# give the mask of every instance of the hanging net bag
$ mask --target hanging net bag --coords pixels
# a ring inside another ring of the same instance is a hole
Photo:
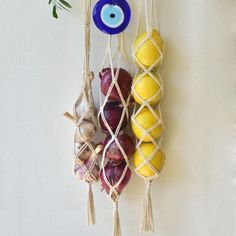
[[[120,228],[120,224],[118,210],[118,203],[119,197],[123,190],[129,182],[131,176],[131,172],[129,166],[129,157],[131,157],[134,152],[135,148],[134,142],[128,133],[127,127],[129,120],[130,92],[131,93],[132,78],[128,71],[120,67],[120,62],[122,54],[124,50],[123,46],[118,48],[118,52],[117,54],[118,60],[116,65],[114,68],[113,65],[114,59],[110,61],[112,53],[110,45],[111,41],[111,36],[109,37],[107,57],[109,67],[105,67],[100,74],[101,84],[101,92],[105,95],[105,99],[101,96],[100,102],[101,100],[99,115],[99,122],[102,132],[106,134],[105,140],[103,143],[103,150],[102,157],[100,178],[102,185],[108,196],[114,203],[114,223],[113,236],[121,236]],[[110,83],[107,92],[104,91],[103,86],[104,83]],[[118,40],[122,40],[123,35],[120,35]],[[122,89],[123,85],[128,91]]]
[[[158,73],[158,69],[162,62],[163,57],[164,43],[159,31],[157,16],[156,0],[139,0],[139,17],[137,35],[132,48],[132,56],[138,68],[138,70],[133,80],[132,89],[132,94],[136,103],[131,120],[131,124],[133,132],[137,139],[136,146],[136,150],[134,154],[134,160],[135,172],[145,181],[146,189],[143,205],[142,213],[141,230],[145,232],[153,232],[154,230],[153,216],[151,196],[150,190],[151,184],[155,178],[157,178],[164,165],[165,155],[160,149],[161,136],[164,130],[160,105],[160,101],[163,95],[163,83],[160,74]],[[141,20],[146,23],[143,27],[141,24]],[[151,21],[155,16],[155,22]],[[145,28],[142,32],[141,28]]]
[[[91,0],[84,0],[84,19],[85,33],[84,56],[83,79],[83,83],[81,93],[74,106],[73,116],[67,112],[64,115],[68,118],[73,121],[75,125],[74,138],[74,172],[77,177],[84,182],[88,183],[88,197],[87,210],[88,224],[91,225],[95,224],[95,217],[94,202],[92,188],[92,184],[96,182],[99,178],[99,164],[97,158],[97,154],[100,150],[100,146],[96,146],[92,141],[96,133],[97,129],[97,122],[96,118],[97,114],[93,99],[92,92],[91,83],[94,77],[93,73],[90,70],[89,65],[90,43],[90,34]]]
[[[106,191],[107,195],[114,205],[113,224],[113,236],[120,236],[121,234],[120,221],[118,207],[118,203],[120,195],[130,180],[131,175],[131,171],[129,167],[129,158],[133,155],[135,148],[132,138],[129,136],[127,126],[129,122],[129,110],[131,94],[132,78],[129,72],[129,61],[125,49],[123,35],[122,31],[127,27],[130,19],[130,9],[128,3],[124,0],[120,0],[116,1],[112,0],[100,0],[96,5],[93,12],[94,22],[99,29],[108,35],[108,41],[107,48],[101,72],[99,74],[101,86],[100,97],[100,108],[98,117],[100,129],[106,136],[103,145],[101,166],[100,177],[102,188]],[[128,65],[128,70],[123,68],[127,68]]]

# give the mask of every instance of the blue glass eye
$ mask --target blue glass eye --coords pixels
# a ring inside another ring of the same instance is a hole
[[[118,6],[114,5],[114,6],[107,4],[105,4],[102,9],[101,12],[101,19],[103,23],[107,26],[112,28],[116,28],[120,26],[123,23],[124,19],[124,13],[122,9]]]
[[[93,10],[93,18],[94,22],[98,29],[99,29],[105,33],[110,34],[117,34],[125,30],[129,23],[130,22],[131,12],[129,5],[126,1],[127,0],[100,0],[95,6]]]

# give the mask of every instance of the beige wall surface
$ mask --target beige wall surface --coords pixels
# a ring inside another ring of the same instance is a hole
[[[73,125],[62,116],[63,111],[71,109],[81,87],[82,55],[82,18],[82,6],[80,0],[70,0],[73,7],[72,13],[61,13],[59,21],[51,18],[47,0],[35,1],[9,1],[1,1],[0,12],[0,104],[1,108],[0,129],[0,236],[110,236],[112,229],[112,205],[97,185],[94,189],[97,217],[97,225],[91,228],[86,225],[86,206],[87,186],[79,182],[72,174],[72,139]],[[162,146],[167,158],[165,168],[153,185],[152,191],[156,230],[154,236],[236,236],[235,223],[235,132],[235,64],[236,60],[235,39],[235,0],[159,0],[159,18],[163,36],[166,41],[166,55],[161,71],[164,81],[166,94],[163,103],[163,114],[167,129],[165,133]],[[132,179],[120,200],[120,213],[123,236],[141,236],[139,232],[140,206],[143,197],[144,183],[134,173]],[[93,27],[92,31],[91,66],[95,72],[94,95],[98,107],[98,88],[99,84],[98,73],[105,48],[106,36]],[[137,16],[137,1],[132,1],[133,17],[125,42],[129,54],[134,39]]]

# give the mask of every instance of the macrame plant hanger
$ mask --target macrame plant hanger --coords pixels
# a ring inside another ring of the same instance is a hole
[[[74,169],[75,175],[88,184],[88,191],[87,212],[88,224],[91,225],[95,224],[95,215],[94,202],[92,188],[92,184],[99,180],[99,164],[97,158],[97,154],[101,149],[101,145],[96,147],[92,140],[97,130],[98,126],[96,116],[97,114],[92,94],[92,90],[91,83],[94,77],[93,73],[90,69],[89,60],[90,62],[90,42],[91,4],[91,0],[84,0],[84,60],[83,73],[82,75],[83,79],[83,83],[80,95],[75,104],[74,109],[73,116],[67,112],[63,114],[68,118],[73,121],[75,125],[74,138]],[[90,158],[87,161],[86,158]]]
[[[113,219],[113,236],[121,236],[121,230],[119,212],[118,207],[118,203],[120,194],[117,190],[118,186],[121,184],[125,177],[127,171],[130,171],[129,165],[129,161],[128,157],[120,143],[117,137],[119,133],[122,129],[122,124],[125,119],[129,120],[129,108],[131,95],[129,95],[127,99],[124,99],[121,90],[117,81],[121,64],[122,59],[128,67],[129,72],[130,70],[130,63],[124,45],[124,36],[123,32],[117,36],[118,42],[118,46],[116,51],[113,55],[112,48],[112,37],[116,37],[109,34],[108,38],[107,49],[103,65],[103,68],[105,68],[107,64],[111,68],[112,76],[112,82],[108,90],[108,92],[104,99],[100,91],[100,108],[99,115],[102,119],[110,134],[112,138],[110,140],[106,145],[103,150],[101,166],[103,177],[106,183],[110,190],[108,195],[109,199],[113,202],[114,206]],[[110,145],[114,140],[117,145],[125,160],[126,165],[121,176],[119,180],[116,184],[112,185],[107,177],[105,173],[106,161],[106,154],[107,150]],[[104,111],[104,107],[105,107],[111,92],[114,86],[115,86],[121,99],[121,104],[123,111],[118,125],[114,133],[105,118]],[[114,67],[114,63],[117,59],[116,65]],[[114,72],[114,68],[116,68],[116,73]]]
[[[133,124],[137,127],[142,131],[142,137],[138,138],[136,144],[136,150],[140,155],[142,160],[140,164],[135,168],[135,172],[145,181],[146,187],[145,195],[142,208],[141,231],[146,232],[153,232],[154,230],[153,212],[152,208],[151,191],[150,193],[152,181],[157,178],[160,170],[157,170],[151,163],[151,161],[160,150],[161,136],[156,139],[152,137],[152,131],[159,127],[164,128],[161,111],[161,107],[160,102],[150,104],[152,100],[158,97],[162,97],[164,92],[163,89],[163,83],[160,75],[157,70],[163,59],[164,41],[162,47],[158,44],[153,35],[153,28],[160,32],[158,20],[157,15],[157,0],[139,0],[139,15],[137,31],[137,37],[141,35],[141,23],[143,8],[144,10],[144,18],[146,35],[143,38],[138,44],[133,46],[132,51],[132,55],[135,62],[138,67],[136,75],[139,78],[132,84],[132,92],[138,99],[140,101],[139,104],[135,104],[134,111],[131,119]],[[145,99],[136,91],[135,87],[141,80],[145,80],[145,76],[150,76],[150,78],[154,80],[159,87],[159,90],[151,97]],[[153,45],[158,52],[160,56],[149,66],[145,66],[142,62],[138,56],[139,50],[148,43]],[[153,126],[147,129],[138,123],[136,118],[144,109],[148,109],[155,118],[156,122]],[[143,143],[146,143],[145,137],[149,137],[149,143],[154,145],[154,149],[152,153],[147,157],[143,152],[142,148]],[[139,172],[144,167],[149,168],[154,174],[150,176],[145,176]],[[153,15],[155,18],[155,22],[153,22]]]
[[[131,174],[128,157],[118,138],[119,134],[124,133],[127,131],[123,124],[128,124],[129,118],[129,109],[131,94],[131,89],[132,77],[125,69],[121,68],[122,63],[130,70],[130,64],[124,45],[124,36],[123,32],[128,25],[130,20],[131,12],[128,2],[125,0],[99,0],[95,6],[93,12],[93,16],[94,22],[98,29],[104,33],[108,34],[108,39],[107,48],[100,76],[102,84],[102,77],[108,70],[110,81],[107,92],[106,90],[105,94],[101,87],[100,94],[100,108],[98,116],[101,131],[108,135],[110,138],[108,142],[104,144],[102,155],[100,178],[103,186],[106,191],[108,198],[114,203],[113,224],[113,236],[121,236],[120,217],[119,218],[118,202],[121,193],[129,181]],[[108,105],[113,107],[117,111],[121,112],[119,119],[115,127],[110,126],[109,120],[105,114]],[[115,144],[122,156],[122,160],[118,162],[110,160],[106,155],[108,150],[112,144]],[[121,86],[119,83],[120,73],[125,74],[126,81],[130,81],[128,96],[124,96],[122,92]],[[116,169],[116,165],[120,165],[121,174],[117,175],[115,180],[108,176],[107,177],[106,169],[109,164],[112,171]],[[117,91],[118,97],[117,99],[112,98],[112,92]],[[114,38],[119,43],[113,44]]]

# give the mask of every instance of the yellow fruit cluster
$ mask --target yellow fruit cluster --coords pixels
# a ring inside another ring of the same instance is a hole
[[[151,160],[149,162],[152,168],[147,164],[145,164],[140,168],[138,169],[138,173],[145,177],[151,177],[155,175],[155,170],[158,172],[162,170],[164,164],[165,156],[161,150],[157,150],[157,146],[152,142],[161,136],[164,128],[160,120],[160,113],[147,107],[150,105],[156,105],[160,100],[162,96],[162,85],[161,80],[155,72],[161,63],[162,55],[164,44],[160,34],[157,30],[152,30],[152,34],[144,33],[138,36],[135,41],[133,46],[134,54],[134,60],[139,68],[139,73],[133,78],[132,94],[136,102],[143,107],[137,111],[132,118],[131,124],[133,132],[137,138],[141,141],[140,150],[137,149],[134,154],[134,166],[136,168],[143,164],[144,159],[148,159],[152,156]]]

